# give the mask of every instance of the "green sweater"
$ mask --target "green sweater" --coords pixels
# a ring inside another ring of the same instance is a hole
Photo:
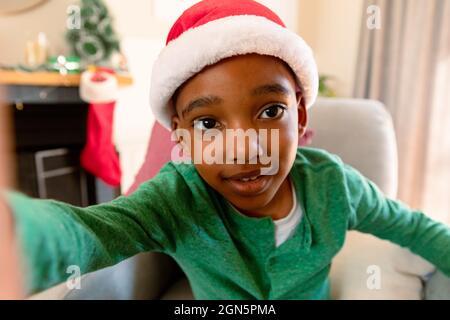
[[[31,292],[39,291],[66,280],[68,265],[78,265],[86,273],[115,264],[140,252],[151,251],[163,252],[173,257],[185,272],[197,299],[325,299],[329,297],[328,276],[332,259],[342,248],[347,230],[354,229],[386,239],[408,248],[433,263],[446,274],[450,276],[450,229],[419,212],[413,211],[403,204],[386,198],[375,185],[334,155],[318,149],[300,148],[290,174],[304,215],[293,235],[279,247],[275,247],[274,224],[270,217],[260,218],[248,217],[236,211],[226,200],[203,181],[192,164],[167,163],[157,176],[141,185],[132,195],[120,197],[109,203],[82,208],[51,200],[32,199],[17,193],[8,193],[9,202],[14,211],[19,238],[28,269],[27,274]]]

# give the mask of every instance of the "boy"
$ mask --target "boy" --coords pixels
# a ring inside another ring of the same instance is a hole
[[[33,200],[19,194],[9,193],[7,199],[12,210],[27,269],[29,290],[35,292],[65,280],[67,265],[78,265],[84,273],[114,264],[139,252],[160,251],[172,256],[186,273],[197,299],[324,299],[329,297],[328,275],[332,259],[343,245],[346,231],[352,229],[367,232],[407,247],[429,260],[450,276],[450,229],[399,203],[385,198],[376,186],[338,158],[324,151],[313,149],[297,149],[299,135],[303,135],[307,122],[307,108],[312,105],[317,94],[317,71],[311,51],[302,39],[286,29],[279,18],[267,8],[251,0],[231,1],[205,0],[185,11],[170,31],[167,45],[156,61],[152,76],[151,105],[158,121],[174,131],[182,150],[190,156],[193,163],[168,163],[156,177],[142,184],[136,192],[127,197],[119,197],[110,203],[81,208],[50,200]],[[244,144],[233,143],[238,135],[228,139],[223,136],[230,132],[255,131],[258,138],[246,140]],[[261,160],[270,153],[269,161]]]

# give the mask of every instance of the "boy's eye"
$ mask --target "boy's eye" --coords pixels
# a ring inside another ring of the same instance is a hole
[[[262,114],[261,112],[260,118],[265,119],[272,119],[280,117],[284,112],[285,108],[281,105],[277,104],[275,104],[263,110]]]
[[[202,130],[202,131],[215,128],[218,127],[218,122],[215,120],[211,118],[204,118],[202,119],[194,120],[193,127],[194,125],[194,129]]]

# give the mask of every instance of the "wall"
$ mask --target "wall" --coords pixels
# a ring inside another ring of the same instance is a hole
[[[64,40],[64,36],[66,20],[66,9],[71,4],[78,3],[78,0],[50,0],[40,6],[32,10],[14,15],[4,15],[0,16],[0,63],[5,64],[16,64],[24,61],[25,53],[25,44],[27,40],[34,40],[39,31],[44,31],[48,38],[51,48],[51,54],[63,54],[67,53],[67,47]]]
[[[298,32],[310,45],[315,53],[320,73],[335,77],[334,85],[339,96],[352,96],[357,58],[361,19],[362,17],[364,0],[300,0],[300,5],[298,27]]]

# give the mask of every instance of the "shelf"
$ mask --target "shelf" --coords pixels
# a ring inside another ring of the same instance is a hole
[[[0,70],[0,85],[30,86],[44,86],[67,87],[79,87],[81,74],[74,74],[62,75],[56,72],[30,72],[10,71]],[[119,86],[130,86],[134,81],[130,75],[120,74],[121,75],[116,75]]]

